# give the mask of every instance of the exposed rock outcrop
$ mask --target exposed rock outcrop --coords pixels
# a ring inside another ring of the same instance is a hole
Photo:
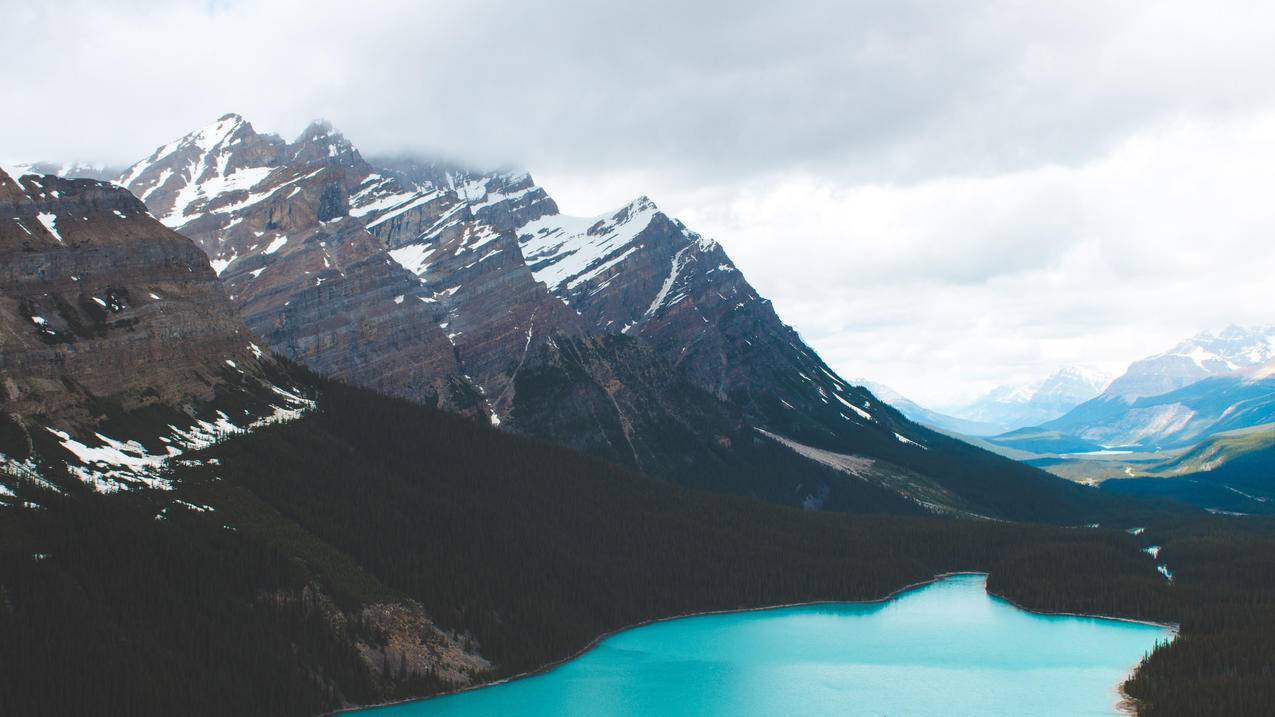
[[[76,423],[93,421],[93,401],[111,401],[123,410],[212,399],[218,387],[228,382],[227,373],[260,370],[250,337],[198,246],[152,219],[143,204],[127,192],[103,182],[30,175],[16,181],[0,173],[0,317],[0,368],[5,376],[5,410],[23,416],[40,415]]]
[[[0,409],[5,427],[0,452],[11,466],[22,464],[30,475],[40,474],[43,463],[70,467],[68,472],[100,490],[116,490],[133,484],[161,486],[157,473],[165,460],[192,446],[299,409],[305,400],[272,383],[271,375],[280,371],[245,327],[201,251],[190,240],[163,226],[128,191],[104,182],[31,175],[16,179],[0,172],[0,315]]]

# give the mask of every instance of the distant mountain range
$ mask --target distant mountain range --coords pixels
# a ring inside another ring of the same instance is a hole
[[[1025,426],[1031,426],[1061,416],[1074,407],[1099,394],[1110,381],[1110,377],[1097,370],[1078,367],[1065,367],[1043,379],[1028,384],[999,386],[971,403],[943,412],[921,406],[888,386],[865,379],[854,379],[855,383],[864,386],[913,421],[947,432],[970,436],[993,436]]]
[[[924,407],[886,385],[862,378],[856,378],[851,381],[868,389],[879,398],[898,410],[910,420],[946,432],[970,436],[988,436],[1005,431],[1002,425],[970,420],[947,414]]]
[[[1135,362],[1103,392],[1103,399],[1121,398],[1127,401],[1142,397],[1162,395],[1210,377],[1232,377],[1244,374],[1252,376],[1265,364],[1275,359],[1275,326],[1248,328],[1232,325],[1216,333],[1205,331],[1183,341],[1167,351]]]
[[[1039,424],[1061,416],[1078,405],[1100,394],[1111,381],[1111,377],[1098,370],[1074,366],[1060,369],[1046,378],[1028,384],[999,386],[971,403],[952,411],[958,418],[994,426],[997,430],[975,435],[990,435]]]
[[[1143,451],[1190,446],[1217,433],[1261,425],[1275,420],[1275,328],[1231,326],[1217,333],[1203,332],[1162,353],[1135,362],[1103,392],[1055,419],[992,438],[996,444],[1037,452],[1077,452],[1113,448]]]

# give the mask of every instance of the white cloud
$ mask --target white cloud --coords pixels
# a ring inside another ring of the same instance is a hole
[[[1249,0],[1019,3],[1006,1],[859,0],[855,2],[578,3],[255,0],[32,3],[0,0],[0,41],[10,59],[0,129],[0,158],[133,161],[162,143],[229,111],[241,112],[263,130],[295,135],[311,117],[328,117],[368,153],[413,149],[490,162],[521,162],[543,181],[567,212],[592,215],[645,193],[698,229],[722,241],[762,292],[841,371],[886,382],[922,401],[943,404],[1004,381],[1034,378],[1065,362],[1114,368],[1205,327],[1235,322],[1273,323],[1263,289],[1272,273],[1270,188],[1275,98],[1275,4]]]
[[[1275,176],[1275,114],[1271,112],[1244,120],[1174,123],[1137,134],[1101,158],[1076,167],[1051,166],[996,176],[940,179],[908,185],[835,185],[810,177],[783,177],[746,186],[703,211],[694,193],[671,202],[687,221],[709,235],[727,237],[728,249],[754,283],[840,371],[890,384],[919,400],[948,405],[999,383],[1031,380],[1063,364],[1092,364],[1117,372],[1130,361],[1166,348],[1200,329],[1235,323],[1270,324],[1275,314],[1269,295],[1275,274],[1275,203],[1268,198]]]

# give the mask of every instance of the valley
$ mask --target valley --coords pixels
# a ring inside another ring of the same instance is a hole
[[[875,601],[947,573],[986,573],[986,591],[1033,612],[1103,616],[1178,625],[1176,638],[1151,650],[1121,688],[1141,715],[1258,714],[1275,696],[1265,675],[1275,621],[1275,527],[1269,513],[1272,445],[1265,336],[1234,328],[1137,364],[1111,384],[1079,370],[1062,371],[1028,391],[996,393],[983,413],[952,417],[838,375],[746,280],[720,243],[699,235],[644,196],[598,217],[569,217],[525,171],[480,171],[410,156],[368,160],[327,122],[314,122],[290,143],[232,114],[160,147],[113,179],[0,173],[0,368],[4,377],[0,441],[0,674],[23,689],[0,692],[4,714],[316,714],[455,691],[542,670],[627,627],[682,615],[807,603]],[[1141,655],[1131,651],[1103,675],[1119,682]],[[957,429],[974,425],[1013,429],[971,439]],[[77,175],[107,170],[40,165]]]

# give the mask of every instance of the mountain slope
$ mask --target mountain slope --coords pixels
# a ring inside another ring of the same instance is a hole
[[[155,474],[164,462],[221,434],[291,417],[305,408],[305,400],[274,381],[273,366],[244,327],[201,252],[190,241],[157,223],[135,197],[115,186],[96,181],[29,175],[17,180],[0,173],[0,178],[0,311],[0,372],[3,376],[0,450],[11,478],[37,469],[46,458],[70,466],[60,489],[75,489],[83,482],[102,492],[157,484]],[[115,429],[126,422],[136,429],[124,436]]]
[[[539,211],[510,214],[540,216],[514,229],[532,270],[555,294],[601,330],[641,338],[695,383],[735,405],[760,429],[800,446],[806,456],[821,452],[869,458],[884,467],[894,466],[904,493],[915,489],[908,476],[928,476],[967,505],[996,506],[992,511],[1043,510],[1086,502],[1091,497],[1070,487],[1039,481],[1036,471],[912,423],[864,389],[837,376],[793,329],[780,321],[769,301],[758,295],[717,242],[703,238],[642,197],[614,212],[583,219],[558,215],[525,186]],[[1029,496],[1038,492],[1052,496],[1044,501]]]
[[[866,388],[879,398],[898,410],[910,420],[944,432],[970,436],[988,436],[1003,432],[1003,428],[998,425],[964,419],[929,409],[916,403],[889,387],[863,378],[851,378],[851,382]]]
[[[1160,354],[1137,361],[1101,394],[1051,421],[990,438],[995,444],[1036,452],[1083,452],[1112,447],[1142,451],[1188,447],[1215,434],[1255,426],[1272,420],[1275,390],[1270,367],[1275,360],[1275,328],[1248,329],[1232,326],[1218,333],[1203,332]]]
[[[1148,471],[1161,475],[1180,475],[1214,470],[1245,455],[1268,448],[1275,444],[1275,424],[1262,424],[1248,428],[1216,434],[1180,454],[1153,467]]]
[[[1081,405],[1065,416],[1035,429],[1027,429],[997,437],[998,444],[1013,445],[1019,433],[1026,435],[1034,431],[1043,431],[1105,446],[1125,446],[1143,450],[1151,450],[1189,446],[1217,433],[1251,427],[1275,421],[1275,378],[1209,377],[1165,394],[1132,399],[1104,396]]]
[[[1102,502],[1052,477],[933,434],[834,374],[746,281],[717,243],[702,238],[643,199],[598,219],[563,218],[553,200],[523,172],[478,172],[420,160],[365,160],[353,145],[324,122],[314,123],[293,142],[258,133],[239,116],[229,116],[165,146],[127,171],[120,180],[206,251],[248,324],[272,349],[324,373],[390,394],[480,417],[507,430],[538,435],[666,479],[808,507],[846,509],[861,505],[871,484],[853,473],[830,470],[789,444],[872,460],[878,476],[894,475],[893,492],[915,507],[966,514],[1073,521]],[[909,493],[918,473],[955,497],[936,504]]]
[[[388,259],[383,247],[364,230],[361,222],[349,216],[348,195],[371,170],[350,144],[323,123],[314,123],[291,145],[276,136],[259,134],[238,115],[226,115],[215,123],[160,148],[122,174],[119,182],[143,199],[155,214],[195,242],[206,252],[249,327],[277,351],[321,371],[385,392],[477,415],[484,413],[482,396],[465,377],[446,334],[421,303],[432,298],[412,275]]]
[[[599,328],[642,338],[701,387],[740,406],[762,426],[794,439],[826,448],[846,449],[846,438],[854,436],[861,445],[869,440],[918,441],[911,425],[878,411],[876,397],[836,376],[791,328],[780,321],[769,301],[758,295],[717,242],[701,237],[642,197],[612,213],[585,219],[548,214],[515,229],[532,271],[560,298]]]
[[[1275,514],[1275,429],[1267,426],[1212,437],[1181,456],[1149,470],[1153,475],[1104,481],[1101,486],[1104,491],[1120,495],[1162,499],[1169,498],[1217,512],[1252,514]]]
[[[1275,327],[1260,327],[1248,328],[1232,325],[1217,333],[1205,331],[1183,341],[1166,352],[1154,355],[1131,364],[1126,373],[1114,380],[1103,394],[1104,398],[1121,398],[1129,402],[1136,398],[1159,395],[1179,389],[1206,378],[1232,375],[1253,369],[1275,358]]]

